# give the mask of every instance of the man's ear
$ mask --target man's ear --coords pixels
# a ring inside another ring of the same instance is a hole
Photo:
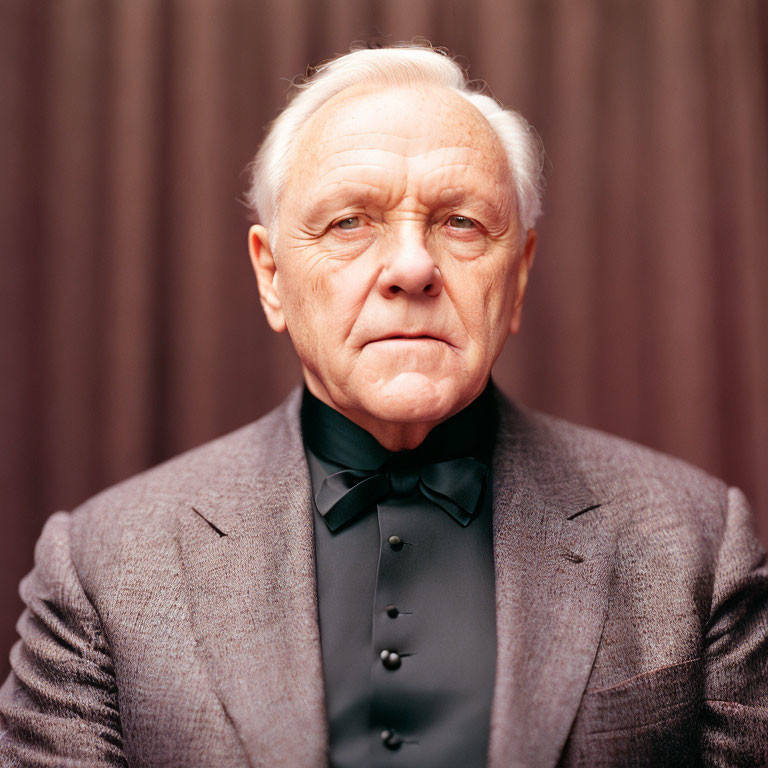
[[[262,306],[269,324],[274,331],[281,333],[286,330],[286,324],[277,288],[278,280],[277,268],[271,248],[267,231],[263,226],[255,225],[249,229],[248,240],[250,257],[256,278]]]
[[[515,302],[510,323],[510,333],[515,334],[519,331],[521,323],[522,306],[528,279],[529,272],[533,264],[537,240],[537,232],[533,229],[529,229],[527,235],[525,245],[518,259],[517,272],[516,271]]]

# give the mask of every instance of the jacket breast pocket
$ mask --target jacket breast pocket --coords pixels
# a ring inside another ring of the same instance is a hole
[[[677,768],[698,765],[698,719],[702,695],[701,659],[690,660],[647,672],[610,687],[586,691],[574,721],[560,766],[647,766],[657,768],[668,765]]]

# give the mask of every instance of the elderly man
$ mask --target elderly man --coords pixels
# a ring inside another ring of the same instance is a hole
[[[274,331],[288,331],[301,361],[306,387],[256,423],[107,491],[72,512],[52,516],[38,544],[35,569],[21,584],[26,610],[12,655],[13,672],[0,693],[1,752],[9,765],[249,766],[566,766],[765,765],[768,757],[768,572],[741,494],[679,461],[515,406],[492,387],[490,371],[509,333],[516,333],[536,242],[540,162],[536,139],[521,117],[470,89],[459,66],[430,49],[406,47],[353,52],[317,69],[274,123],[255,162],[251,200],[264,225],[251,228],[249,246],[264,311]]]

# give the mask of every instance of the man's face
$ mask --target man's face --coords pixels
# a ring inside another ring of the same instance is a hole
[[[524,287],[535,243],[533,232],[523,247],[516,223],[512,178],[502,146],[483,116],[463,98],[448,89],[353,89],[340,93],[321,108],[302,129],[280,206],[274,255],[269,252],[267,232],[256,226],[251,233],[251,251],[268,320],[275,330],[288,330],[303,366],[306,383],[315,395],[366,427],[371,422],[438,423],[470,403],[483,389],[508,333],[517,331]]]

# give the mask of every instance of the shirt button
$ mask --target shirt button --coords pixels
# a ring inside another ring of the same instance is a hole
[[[404,547],[404,543],[400,537],[396,535],[393,535],[388,538],[388,542],[391,548],[395,551],[399,551]]]
[[[385,609],[387,615],[391,618],[396,618],[399,614],[398,608],[394,605],[388,605]]]
[[[381,740],[385,747],[391,750],[395,750],[399,749],[403,742],[402,738],[394,731],[387,729],[380,732]]]
[[[387,669],[393,671],[398,669],[401,665],[401,657],[396,651],[382,650],[380,656],[383,666]]]

